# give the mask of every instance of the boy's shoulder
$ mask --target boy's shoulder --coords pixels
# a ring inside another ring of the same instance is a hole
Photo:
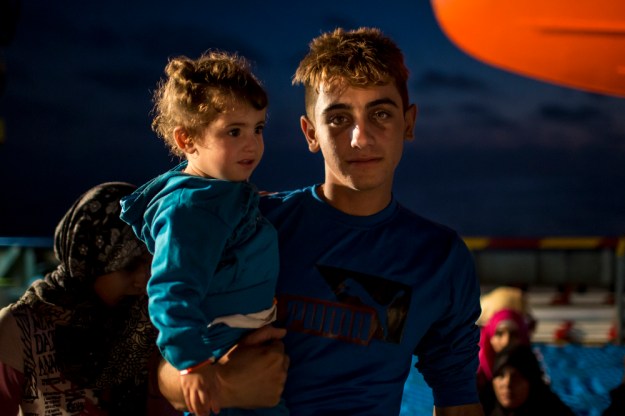
[[[259,190],[260,202],[261,206],[265,207],[274,206],[280,205],[286,202],[293,202],[301,199],[312,192],[312,187],[307,187],[298,189],[282,191],[275,191]]]

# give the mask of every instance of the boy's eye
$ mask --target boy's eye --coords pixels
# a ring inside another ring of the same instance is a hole
[[[346,121],[347,123],[347,117],[346,117],[342,115],[335,115],[328,117],[327,122],[331,125],[335,125],[337,126],[345,123]]]
[[[255,128],[255,134],[262,134],[262,133],[264,129],[264,125],[260,125]]]
[[[238,128],[236,128],[229,131],[228,134],[233,137],[237,137],[240,136],[240,129]]]
[[[374,111],[373,117],[380,120],[384,120],[390,117],[390,113],[384,110],[379,110],[375,112]]]

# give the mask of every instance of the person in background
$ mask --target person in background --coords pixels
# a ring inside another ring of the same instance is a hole
[[[148,318],[145,288],[149,275],[150,256],[144,244],[137,239],[130,227],[120,220],[120,199],[135,190],[136,186],[120,182],[110,182],[93,187],[76,200],[56,227],[54,238],[54,250],[59,263],[56,269],[34,282],[19,300],[0,310],[0,407],[2,415],[32,414],[43,415],[164,415],[175,414],[168,402],[158,399],[157,385],[150,386],[150,363],[156,369],[158,353],[154,345],[156,333]]]
[[[513,309],[501,309],[493,314],[483,327],[481,327],[479,361],[479,365],[477,376],[478,389],[480,390],[492,380],[495,355],[509,345],[516,344],[530,345],[530,335],[526,321],[521,313]]]
[[[482,393],[481,398],[486,416],[575,416],[572,411],[550,388],[544,379],[544,374],[536,356],[529,345],[520,344],[510,345],[498,352],[494,360],[493,369],[493,379]]]
[[[526,291],[518,287],[506,286],[499,286],[486,293],[481,296],[480,301],[482,312],[477,322],[478,326],[483,326],[489,321],[493,314],[502,309],[512,309],[518,312],[525,318],[530,334],[535,330],[536,322],[530,306],[528,300]]]
[[[264,150],[263,137],[268,101],[267,94],[243,57],[214,49],[193,60],[183,56],[171,59],[165,69],[166,75],[155,95],[155,117],[152,126],[174,154],[186,160],[175,168],[149,181],[123,200],[121,218],[128,223],[154,256],[148,288],[150,317],[159,331],[157,343],[165,359],[178,370],[187,410],[199,415],[222,410],[219,401],[204,388],[211,383],[210,367],[224,356],[251,329],[266,326],[275,320],[276,308],[274,297],[279,265],[276,231],[258,210],[258,191],[248,180],[260,162]],[[262,410],[224,409],[222,415],[249,414],[288,415],[284,405]]]
[[[480,314],[479,297],[480,289],[470,252],[456,232],[413,213],[399,203],[393,195],[393,180],[406,142],[413,138],[417,107],[409,101],[407,85],[408,71],[401,51],[394,41],[375,28],[337,29],[314,38],[295,75],[294,82],[305,86],[305,113],[299,121],[310,151],[322,154],[325,171],[323,182],[293,191],[267,195],[261,199],[261,210],[278,230],[280,254],[280,275],[277,287],[279,315],[278,322],[288,330],[283,342],[291,362],[283,397],[293,415],[399,415],[404,387],[414,354],[418,356],[418,368],[432,389],[436,416],[463,415],[482,415],[475,380],[478,363],[479,330],[475,324]],[[173,403],[184,403],[175,371],[165,365],[160,371],[161,390]],[[267,382],[244,395],[250,397],[262,396],[259,392],[272,386]],[[212,371],[225,372],[225,366],[213,366]],[[259,358],[267,352],[259,350]]]

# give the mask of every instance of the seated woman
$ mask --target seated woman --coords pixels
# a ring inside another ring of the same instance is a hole
[[[481,392],[481,399],[484,410],[485,416],[574,416],[572,410],[561,401],[544,380],[544,375],[536,356],[529,345],[515,344],[507,347],[496,355],[493,367],[493,381]]]
[[[2,415],[32,414],[43,415],[153,415],[171,414],[172,409],[166,402],[155,400],[158,405],[148,410],[148,370],[151,357],[157,358],[155,346],[156,333],[148,318],[145,288],[150,272],[150,257],[144,245],[135,236],[132,229],[119,219],[121,197],[130,194],[136,187],[125,183],[111,182],[94,187],[80,197],[70,208],[56,227],[54,238],[54,248],[59,264],[56,269],[32,284],[18,301],[0,310],[0,407]]]
[[[509,345],[516,344],[530,345],[530,333],[526,321],[521,313],[513,309],[503,309],[494,313],[491,317],[481,329],[480,341],[479,366],[477,376],[478,389],[480,390],[490,382],[493,376],[492,369],[495,355]]]

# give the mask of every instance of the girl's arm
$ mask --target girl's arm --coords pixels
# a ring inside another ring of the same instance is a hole
[[[150,318],[159,331],[157,342],[164,358],[179,370],[190,368],[206,361],[214,355],[213,347],[214,335],[209,331],[207,318],[202,306],[211,284],[226,242],[232,231],[229,227],[207,213],[189,206],[177,206],[160,213],[151,226],[155,242],[154,255],[152,265],[152,275],[148,283],[149,306]]]

